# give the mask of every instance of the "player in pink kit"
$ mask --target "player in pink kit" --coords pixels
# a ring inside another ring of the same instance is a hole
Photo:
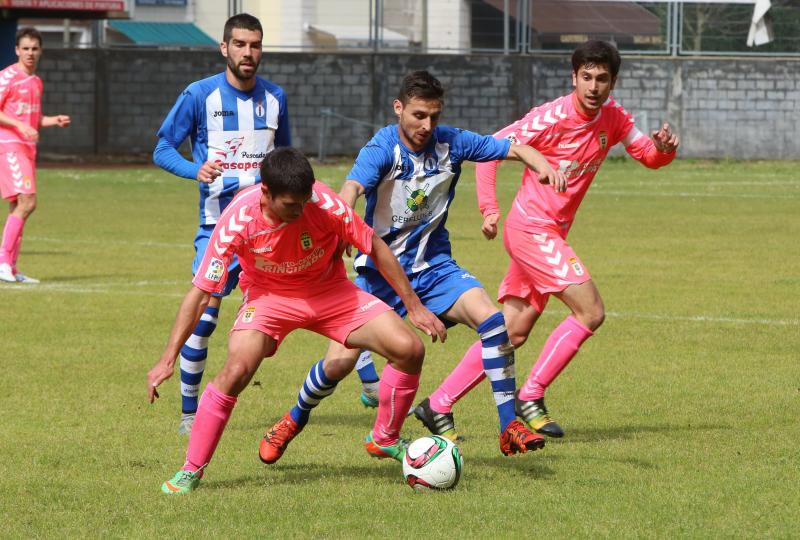
[[[36,146],[39,136],[38,128],[55,126],[66,127],[71,123],[67,115],[43,116],[41,110],[42,80],[35,74],[42,52],[42,41],[40,33],[35,28],[20,28],[16,35],[16,53],[19,61],[0,71],[0,195],[9,202],[9,214],[6,221],[0,246],[0,280],[8,282],[38,283],[38,280],[28,277],[17,271],[16,262],[19,254],[24,225],[27,219],[36,207],[36,193],[35,170]]]
[[[523,345],[551,295],[563,301],[572,312],[550,335],[526,382],[517,392],[516,412],[534,431],[553,437],[563,437],[563,430],[549,415],[544,403],[544,392],[604,320],[603,301],[586,268],[565,240],[578,207],[611,147],[621,141],[629,154],[649,168],[660,168],[674,159],[679,140],[666,123],[649,138],[636,128],[632,117],[609,95],[614,87],[621,62],[618,51],[607,42],[589,41],[578,47],[572,57],[574,92],[533,109],[523,118],[496,133],[495,137],[509,139],[513,144],[530,145],[543,154],[551,165],[564,173],[568,184],[552,186],[541,182],[534,171],[528,169],[523,173],[522,183],[507,217],[504,232],[504,245],[512,260],[498,293],[512,344],[516,349]],[[485,378],[481,363],[480,342],[476,342],[458,365],[430,397],[431,407],[438,413],[450,413],[454,403]],[[479,205],[484,218],[482,232],[490,240],[496,236],[500,213],[495,190],[497,161],[476,165]]]
[[[424,352],[423,343],[393,310],[374,296],[359,289],[347,277],[339,246],[342,240],[371,255],[408,308],[410,321],[434,340],[447,338],[443,323],[420,302],[393,253],[363,220],[327,186],[314,180],[312,167],[300,152],[288,147],[276,149],[265,158],[261,167],[262,184],[243,189],[220,215],[193,283],[180,308],[164,353],[148,375],[149,401],[158,397],[157,386],[172,375],[178,352],[204,310],[211,295],[223,288],[231,258],[237,254],[242,268],[240,284],[245,296],[230,335],[228,359],[221,372],[208,384],[201,397],[182,469],[162,485],[162,492],[182,495],[195,489],[215,449],[239,395],[265,358],[273,355],[286,335],[298,328],[311,330],[352,348],[369,348],[390,359],[379,389],[379,411],[371,434],[373,443],[366,448],[374,457],[398,459],[404,450],[398,437],[406,416],[393,411],[407,411],[413,402],[418,385]]]

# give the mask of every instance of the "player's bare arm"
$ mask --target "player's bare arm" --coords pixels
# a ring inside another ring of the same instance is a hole
[[[529,168],[538,173],[540,183],[552,185],[557,193],[565,192],[567,188],[567,180],[563,172],[554,170],[547,161],[542,154],[529,145],[510,145],[508,156],[505,158],[523,162]]]
[[[70,116],[66,115],[56,115],[52,116],[44,116],[41,118],[40,127],[44,128],[47,127],[53,127],[66,128],[71,124],[71,120]]]
[[[39,136],[38,130],[21,121],[6,114],[0,111],[0,124],[12,126],[16,128],[23,136],[26,140],[37,143]]]
[[[355,208],[356,200],[365,192],[363,185],[354,180],[346,180],[340,190],[339,195],[351,208]],[[352,255],[352,246],[346,242],[342,241],[339,246],[339,250],[346,253],[348,257]]]
[[[195,327],[209,301],[211,294],[204,291],[193,285],[185,297],[179,309],[166,346],[158,362],[147,374],[149,400],[152,404],[159,395],[156,389],[161,383],[172,376],[176,360],[180,349]]]
[[[411,286],[403,269],[386,243],[377,235],[373,233],[371,256],[378,270],[397,293],[407,310],[409,319],[414,326],[432,338],[433,343],[438,339],[442,342],[446,341],[447,331],[441,320],[423,305]]]
[[[676,151],[680,143],[679,136],[672,132],[668,123],[664,123],[660,129],[652,132],[651,137],[655,146],[659,152],[671,154]]]
[[[201,183],[205,183],[209,184],[214,182],[222,173],[223,169],[221,164],[208,161],[206,161],[200,168],[197,173],[196,180]]]

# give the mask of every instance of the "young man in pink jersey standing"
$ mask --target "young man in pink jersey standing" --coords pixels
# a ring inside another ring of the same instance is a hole
[[[38,280],[28,277],[17,271],[16,264],[19,253],[24,226],[27,219],[36,207],[35,157],[40,127],[67,127],[70,123],[70,117],[65,115],[43,116],[41,110],[42,81],[35,73],[42,54],[42,37],[36,29],[27,27],[19,30],[16,35],[16,53],[19,61],[0,71],[0,195],[9,202],[9,212],[3,232],[0,248],[0,280],[8,282],[38,283]]]
[[[212,294],[224,288],[231,257],[238,256],[242,270],[240,284],[245,296],[229,338],[229,352],[225,366],[203,392],[190,436],[185,463],[175,476],[161,485],[166,494],[185,494],[196,488],[212,456],[241,391],[246,387],[263,359],[273,355],[284,338],[298,327],[313,331],[351,348],[370,348],[389,360],[381,382],[377,417],[365,448],[373,457],[401,459],[406,450],[398,435],[406,417],[393,411],[408,411],[417,391],[424,352],[422,341],[387,304],[357,287],[347,277],[339,246],[342,240],[371,255],[381,273],[402,298],[412,323],[434,340],[447,338],[444,324],[422,304],[386,243],[326,185],[315,181],[310,164],[298,150],[286,146],[269,153],[261,165],[261,184],[243,189],[226,207],[216,224],[190,290],[180,308],[167,345],[159,361],[147,375],[150,402],[158,397],[157,386],[172,375],[179,350],[199,319]]]
[[[500,286],[498,299],[502,304],[509,337],[516,349],[523,345],[551,295],[562,301],[572,312],[550,335],[526,382],[517,393],[516,412],[534,431],[553,437],[563,437],[564,431],[550,417],[544,403],[545,390],[574,357],[585,340],[592,336],[605,319],[603,301],[586,268],[565,240],[578,207],[611,147],[621,141],[630,155],[649,168],[660,168],[674,159],[679,140],[666,123],[648,138],[634,126],[633,118],[610,95],[616,82],[621,60],[617,49],[605,42],[589,41],[578,47],[572,55],[572,79],[574,92],[532,109],[526,116],[495,134],[496,138],[505,138],[515,144],[532,146],[546,157],[552,167],[563,171],[568,181],[566,190],[540,183],[537,174],[528,168],[524,172],[521,186],[507,217],[504,229],[504,245],[511,258],[509,269]],[[430,397],[430,408],[441,414],[451,413],[453,405],[484,378],[481,362],[480,342],[476,342],[461,362]],[[482,232],[488,240],[495,238],[500,215],[495,189],[498,161],[478,164],[476,170],[479,206],[484,218]]]

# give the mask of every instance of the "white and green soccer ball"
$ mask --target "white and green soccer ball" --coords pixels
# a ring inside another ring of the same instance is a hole
[[[463,468],[463,458],[457,446],[452,441],[440,436],[432,435],[417,439],[410,444],[403,459],[403,472],[406,482],[416,491],[445,490],[454,488],[458,484]]]

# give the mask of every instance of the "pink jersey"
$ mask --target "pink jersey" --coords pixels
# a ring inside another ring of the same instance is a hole
[[[35,75],[28,75],[20,68],[19,64],[13,64],[0,71],[0,111],[11,117],[22,121],[35,129],[39,131],[41,119],[41,98],[43,87],[41,79]],[[22,134],[14,127],[7,125],[0,124],[0,145],[15,145],[22,144],[35,147],[35,143],[24,138]]]
[[[194,277],[193,284],[202,290],[213,293],[222,291],[226,282],[227,270],[233,256],[237,254],[242,270],[240,281],[244,293],[253,288],[297,298],[306,298],[319,292],[331,278],[347,276],[344,265],[337,248],[342,239],[365,253],[371,253],[373,231],[356,213],[325,184],[315,182],[311,199],[306,205],[302,215],[293,222],[274,226],[264,219],[260,204],[262,191],[260,184],[242,190],[225,209],[216,224],[203,259]]]
[[[540,151],[553,168],[563,170],[569,183],[566,192],[556,193],[551,185],[540,183],[534,170],[526,169],[513,208],[529,219],[555,223],[565,230],[569,228],[580,204],[596,174],[611,148],[620,141],[624,144],[628,153],[648,167],[657,168],[670,163],[676,154],[662,154],[655,147],[651,139],[635,128],[632,116],[613,99],[609,98],[594,118],[587,117],[577,110],[574,93],[532,109],[526,116],[496,133],[495,137],[508,139],[514,144],[527,144]],[[479,206],[484,216],[499,212],[495,190],[497,161],[477,164],[477,185]]]

